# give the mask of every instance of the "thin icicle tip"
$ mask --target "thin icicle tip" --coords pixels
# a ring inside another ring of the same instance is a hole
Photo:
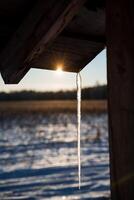
[[[80,148],[81,150],[80,141],[80,136],[81,120],[81,84],[82,80],[81,82],[81,77],[80,73],[77,73],[76,79],[77,89],[77,148],[78,164],[78,174],[79,186],[79,190],[81,186],[81,157]]]

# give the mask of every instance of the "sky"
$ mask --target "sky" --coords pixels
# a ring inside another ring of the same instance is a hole
[[[25,76],[20,82],[19,84],[13,85],[5,85],[0,75],[0,91],[10,92],[11,91],[29,90],[44,91],[50,91],[67,90],[71,90],[76,88],[76,73],[65,72],[59,73],[56,71],[37,69],[33,69],[33,68],[29,70],[29,71]],[[98,83],[102,85],[107,83],[106,60],[106,50],[104,50],[97,56],[87,65],[86,65],[84,69],[81,70],[82,84],[82,88],[96,85]]]

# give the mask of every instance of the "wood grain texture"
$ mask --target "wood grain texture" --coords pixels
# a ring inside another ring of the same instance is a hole
[[[133,10],[134,6],[134,1],[132,0],[125,1],[119,0],[108,0],[107,3],[106,17],[107,21],[106,23],[107,37],[107,53],[108,75],[108,97],[109,119],[109,128],[110,154],[111,176],[111,182],[112,200],[134,200],[134,14]]]

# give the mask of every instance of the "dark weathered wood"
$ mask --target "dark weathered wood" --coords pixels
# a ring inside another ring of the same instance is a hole
[[[34,60],[36,61],[42,54],[47,47],[49,43],[53,41],[69,22],[73,17],[79,10],[86,0],[59,0],[61,1],[54,0],[42,1],[44,0],[39,0],[37,4],[34,7],[29,15],[24,22],[20,27],[5,49],[0,56],[0,62],[1,73],[5,83],[16,83],[20,80],[27,70],[31,67],[30,64]]]
[[[84,39],[80,39],[62,36],[59,36],[44,52],[44,54],[30,64],[35,68],[48,69],[56,69],[58,65],[62,65],[64,71],[77,72],[81,70],[87,64],[104,48],[104,43],[100,43]]]
[[[93,35],[95,34],[90,35],[85,32],[85,34],[80,33],[76,32],[78,33],[70,32],[69,32],[65,30],[66,31],[63,31],[61,35],[69,38],[81,40],[92,41],[92,42],[106,44],[106,40],[105,35],[101,36],[103,35]]]
[[[109,126],[110,134],[109,132],[110,150],[111,179],[112,200],[134,200],[134,9],[134,0],[121,1],[123,0],[108,0],[107,3],[106,15],[107,45],[107,53],[108,75],[108,96],[109,118]]]
[[[91,36],[91,35],[98,36],[104,36],[105,34],[105,6],[102,8],[97,8],[94,10],[88,8],[84,5],[81,9],[77,16],[73,18],[73,19],[65,29],[68,32],[73,33],[77,35],[78,34],[85,34]],[[87,1],[89,5],[89,7],[91,6],[92,8],[92,1]]]
[[[12,36],[14,32],[18,29],[19,26],[22,22],[27,16],[29,12],[32,8],[37,0],[4,0],[0,0],[0,53],[2,50],[6,45]]]

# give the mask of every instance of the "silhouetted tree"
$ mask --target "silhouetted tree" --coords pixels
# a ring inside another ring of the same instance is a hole
[[[12,101],[17,100],[15,101],[30,100],[72,100],[76,99],[76,90],[71,90],[73,91],[67,91],[49,92],[45,92],[27,91],[19,91],[7,93],[5,92],[1,92],[0,95],[0,101]],[[107,97],[107,86],[105,85],[101,85],[103,86],[96,86],[82,89],[82,99],[86,100],[91,99],[99,99],[97,100],[106,99]]]

